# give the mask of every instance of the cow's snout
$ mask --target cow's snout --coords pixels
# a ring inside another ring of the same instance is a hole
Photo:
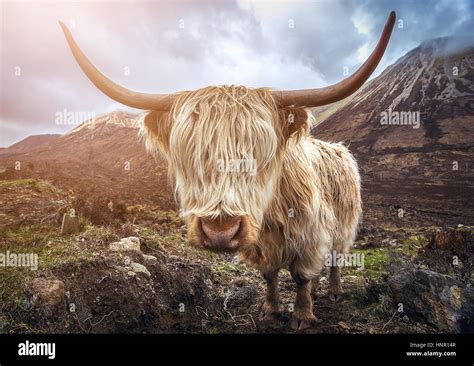
[[[230,252],[235,251],[239,248],[242,225],[242,221],[240,217],[233,217],[231,218],[218,218],[215,220],[211,220],[200,218],[199,221],[203,243],[205,248],[216,251]]]

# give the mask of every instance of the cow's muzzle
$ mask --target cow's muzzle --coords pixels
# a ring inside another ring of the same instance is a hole
[[[230,217],[226,218],[220,217],[218,219],[212,220],[202,218],[198,218],[198,235],[204,248],[210,250],[218,252],[234,252],[238,250],[244,238],[245,232],[245,224],[240,217]]]

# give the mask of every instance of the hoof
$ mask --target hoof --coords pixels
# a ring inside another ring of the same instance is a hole
[[[329,293],[329,298],[332,302],[336,303],[341,301],[343,297],[342,294],[343,293]]]
[[[274,307],[269,306],[266,304],[264,304],[260,313],[259,320],[266,323],[279,323],[280,313],[277,308],[276,310]]]
[[[329,298],[332,302],[336,303],[341,301],[343,297],[343,293],[342,288],[338,288],[333,290],[330,289],[328,293],[329,297]]]
[[[271,324],[272,323],[279,323],[279,314],[275,312],[262,312],[260,315],[259,320],[263,322]]]
[[[317,318],[313,315],[306,317],[303,319],[298,318],[294,316],[290,324],[291,328],[298,331],[302,331],[315,328],[317,324]]]

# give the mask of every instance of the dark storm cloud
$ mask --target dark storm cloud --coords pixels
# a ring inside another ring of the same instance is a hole
[[[360,6],[359,11],[366,18],[371,20],[370,24],[370,30],[373,35],[374,29],[381,29],[384,22],[381,15],[391,8],[397,12],[398,22],[402,21],[402,24],[397,24],[393,42],[388,49],[386,59],[393,61],[411,49],[416,47],[424,41],[440,37],[451,36],[461,37],[470,36],[473,41],[472,32],[474,28],[474,1],[470,0],[459,0],[455,1],[447,0],[433,1],[411,0],[400,0],[396,1],[384,0],[372,0],[367,2]],[[375,39],[371,39],[374,45]],[[403,24],[403,28],[399,27]]]
[[[452,36],[471,35],[474,28],[474,1],[457,1],[445,0],[435,1],[413,0],[368,0],[364,1],[318,1],[290,8],[284,15],[295,20],[294,32],[290,32],[282,25],[274,30],[276,34],[275,47],[279,44],[285,54],[292,58],[299,58],[308,62],[315,71],[319,71],[327,82],[335,82],[341,79],[345,65],[351,72],[359,67],[361,63],[375,47],[390,11],[394,10],[397,14],[397,21],[391,41],[380,67],[380,71],[410,50],[426,40],[444,36]],[[365,52],[360,53],[358,58],[358,52],[362,47]]]
[[[95,89],[82,73],[70,54],[57,22],[62,19],[69,25],[78,43],[89,57],[103,72],[114,80],[132,89],[148,92],[170,92],[213,84],[239,84],[280,88],[301,88],[321,86],[341,80],[345,66],[352,73],[374,48],[390,10],[396,10],[398,18],[403,20],[403,28],[396,29],[378,72],[424,40],[442,36],[463,34],[473,29],[473,1],[382,1],[378,0],[362,1],[333,0],[323,1],[196,1],[163,2],[51,2],[2,2],[2,22],[0,146],[5,146],[31,134],[64,132],[73,127],[55,124],[55,113],[65,110],[100,114],[124,107],[110,100]]]

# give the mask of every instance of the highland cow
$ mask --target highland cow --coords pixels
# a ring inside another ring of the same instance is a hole
[[[311,288],[312,280],[318,276],[329,253],[347,254],[354,241],[361,218],[360,177],[355,159],[344,145],[324,142],[313,138],[309,132],[311,118],[307,108],[328,104],[343,99],[356,91],[372,74],[386,49],[395,21],[395,15],[392,11],[378,44],[368,60],[351,76],[335,85],[319,89],[284,91],[276,91],[265,88],[252,89],[241,86],[214,86],[168,95],[144,94],[123,88],[101,74],[80,50],[66,27],[61,24],[74,57],[90,80],[109,97],[131,107],[148,110],[143,119],[143,131],[148,151],[163,153],[169,165],[169,174],[174,183],[177,198],[188,226],[189,244],[212,251],[238,253],[242,261],[260,270],[267,283],[267,292],[261,315],[262,319],[273,320],[277,318],[280,302],[277,285],[279,269],[288,268],[296,284],[297,291],[292,324],[295,329],[303,329],[313,326],[316,319],[312,307]],[[339,266],[330,266],[329,296],[336,301],[342,293]]]

